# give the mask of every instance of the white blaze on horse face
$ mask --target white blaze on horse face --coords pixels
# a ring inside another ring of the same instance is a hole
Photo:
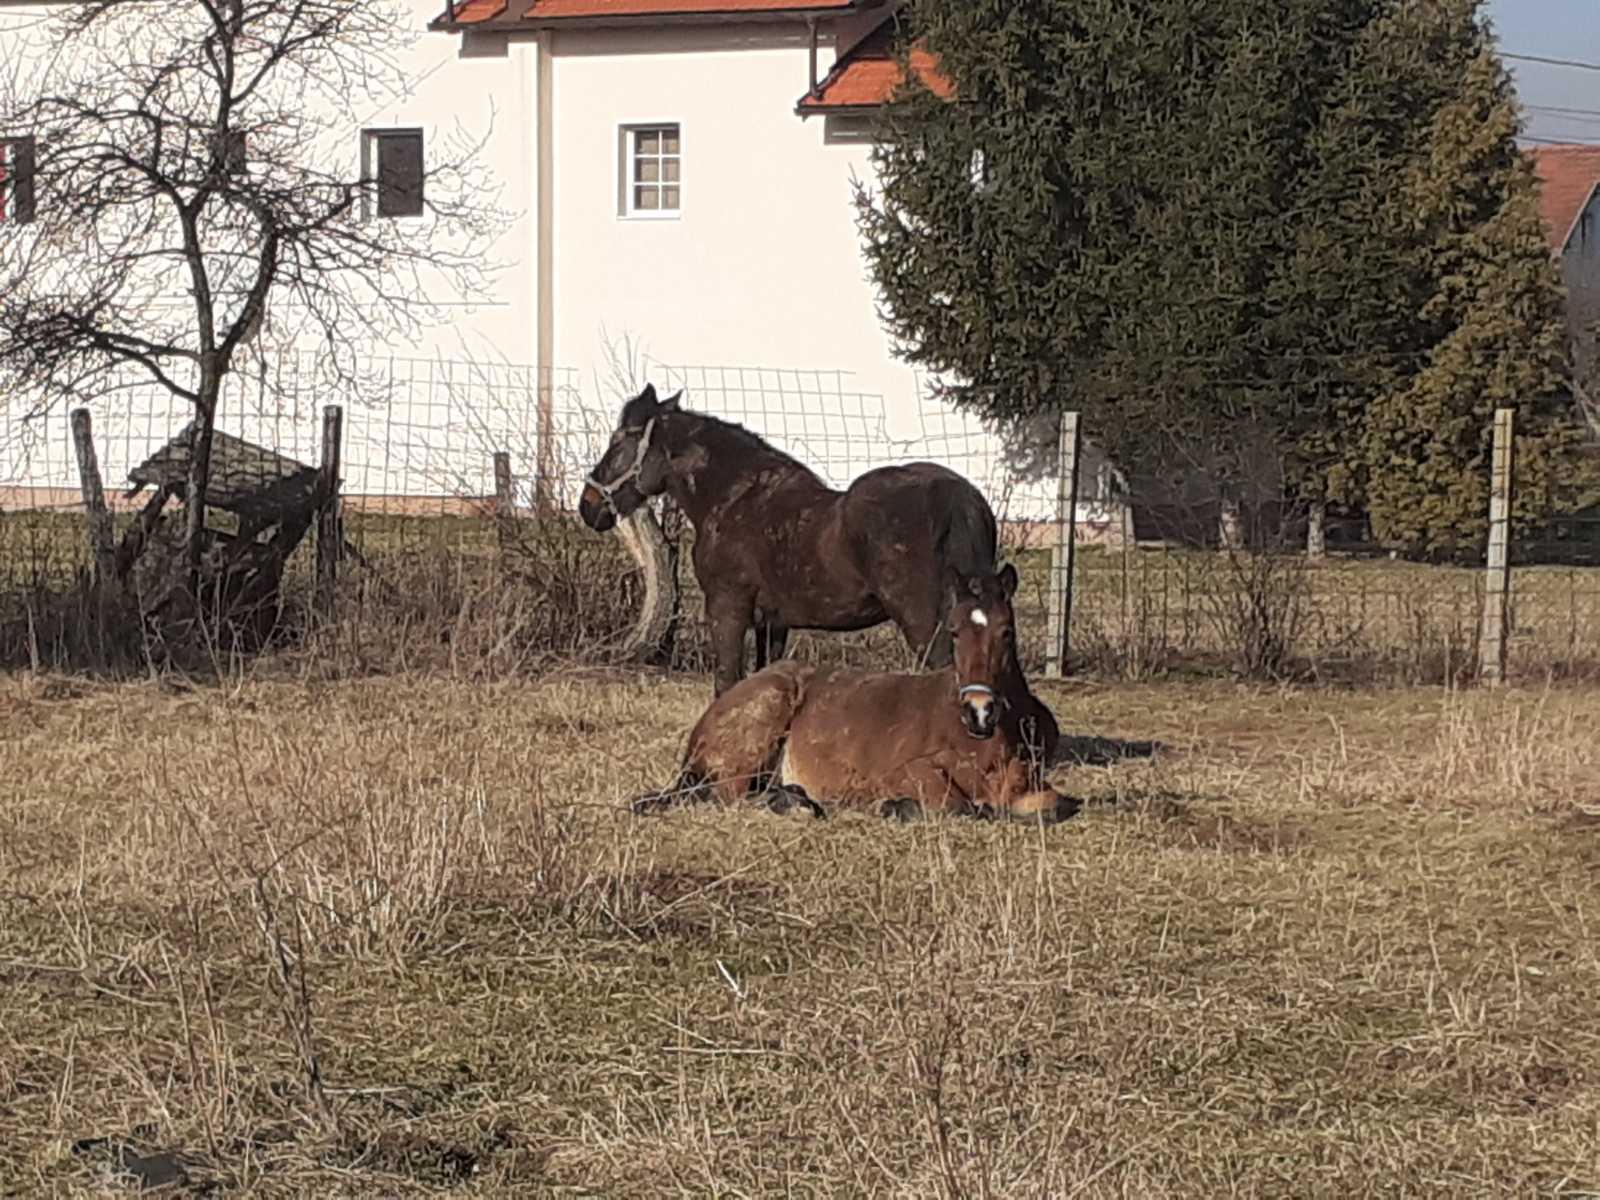
[[[974,691],[964,696],[962,701],[965,713],[968,732],[977,737],[988,737],[993,733],[997,715],[992,694],[985,689]]]
[[[971,612],[969,619],[973,625],[982,628],[987,627],[989,623],[988,617],[983,610],[974,608]]]

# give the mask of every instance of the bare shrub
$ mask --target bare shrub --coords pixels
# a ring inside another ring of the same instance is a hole
[[[1204,606],[1221,644],[1228,649],[1235,671],[1245,678],[1279,680],[1288,674],[1309,615],[1306,570],[1304,556],[1227,546],[1219,553],[1220,585],[1204,595]]]

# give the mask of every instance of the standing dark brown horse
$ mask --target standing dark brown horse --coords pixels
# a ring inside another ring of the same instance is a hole
[[[693,559],[713,637],[716,696],[743,677],[745,630],[756,627],[755,669],[782,657],[791,629],[851,631],[893,620],[917,655],[936,668],[950,662],[951,644],[944,622],[943,581],[947,567],[971,576],[993,572],[997,545],[996,519],[980,492],[961,476],[933,462],[870,470],[843,492],[831,488],[809,469],[740,426],[679,408],[679,394],[661,401],[651,385],[626,403],[609,449],[593,470],[580,498],[580,514],[591,528],[603,533],[654,495],[669,493],[696,529]]]
[[[713,701],[692,730],[676,787],[635,800],[635,813],[654,812],[680,803],[709,800],[733,802],[755,794],[777,812],[801,805],[822,816],[821,804],[876,805],[884,815],[907,819],[926,810],[1053,821],[1073,815],[1078,805],[1045,785],[1043,777],[1060,737],[1052,712],[1031,693],[1017,659],[1012,595],[1018,582],[1014,567],[1006,566],[1000,573],[968,578],[949,574],[946,629],[953,641],[953,664],[943,671],[920,674],[876,674],[824,670],[792,661],[777,663],[743,681]]]

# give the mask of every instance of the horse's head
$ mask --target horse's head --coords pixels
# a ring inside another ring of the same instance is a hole
[[[988,739],[997,731],[1003,700],[1002,684],[1017,669],[1015,619],[1011,601],[1019,581],[1015,566],[1008,564],[995,574],[968,577],[947,569],[947,606],[949,626],[954,645],[954,667],[959,687],[958,699],[964,728],[973,738]]]
[[[667,462],[660,435],[662,419],[677,410],[681,392],[660,401],[652,384],[647,384],[642,392],[624,405],[617,428],[605,453],[589,474],[580,498],[579,512],[588,527],[603,533],[637,509],[645,500],[666,490]]]

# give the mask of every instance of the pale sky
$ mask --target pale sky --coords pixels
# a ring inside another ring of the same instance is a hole
[[[1489,0],[1487,7],[1503,52],[1590,63],[1593,69],[1509,60],[1506,64],[1515,72],[1522,101],[1526,109],[1525,133],[1532,138],[1600,144],[1600,0]],[[1559,112],[1552,109],[1579,110]]]

